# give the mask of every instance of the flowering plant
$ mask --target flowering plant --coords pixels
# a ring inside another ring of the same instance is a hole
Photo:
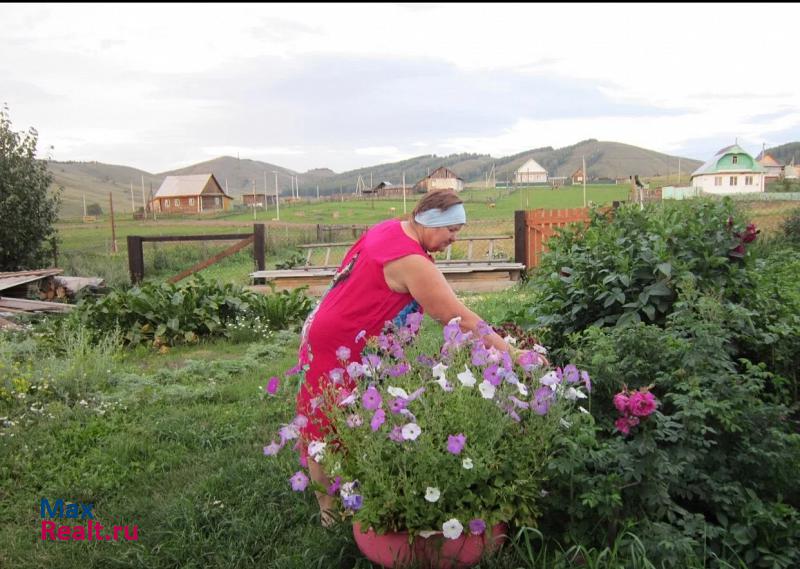
[[[317,461],[330,477],[331,486],[316,490],[339,496],[342,513],[376,532],[403,531],[424,536],[439,532],[453,540],[465,533],[479,534],[500,521],[532,524],[537,516],[537,502],[543,495],[547,460],[554,447],[556,434],[589,413],[579,403],[591,389],[589,375],[572,365],[549,370],[542,346],[517,353],[515,361],[505,352],[485,347],[482,337],[492,331],[483,323],[478,334],[462,333],[457,318],[444,327],[443,338],[415,338],[422,316],[412,312],[401,327],[389,323],[380,336],[368,339],[360,361],[348,361],[350,354],[346,348],[336,352],[343,366],[330,371],[331,386],[321,402],[333,426],[324,440],[309,443],[307,459]],[[287,426],[281,431],[281,440],[264,449],[266,454],[275,454],[308,418],[297,416],[287,434]],[[290,481],[296,490],[305,488],[309,479],[300,471]]]
[[[658,403],[654,395],[650,392],[651,386],[641,388],[637,390],[630,391],[627,386],[623,386],[623,390],[615,395],[613,399],[614,406],[621,415],[615,422],[615,428],[626,437],[630,433],[630,429],[640,424],[644,419],[652,414],[656,410]]]

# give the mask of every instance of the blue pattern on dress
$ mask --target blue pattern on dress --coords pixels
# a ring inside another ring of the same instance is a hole
[[[416,300],[413,300],[405,306],[392,321],[397,327],[401,327],[405,325],[406,318],[410,313],[419,311],[420,305]]]

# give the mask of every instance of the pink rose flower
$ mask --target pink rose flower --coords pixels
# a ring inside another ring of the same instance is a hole
[[[653,394],[649,392],[636,392],[629,398],[629,407],[632,414],[639,417],[646,417],[653,413],[657,405],[656,400]]]
[[[629,406],[630,400],[628,396],[623,393],[617,393],[613,399],[613,403],[616,409],[621,413],[625,413],[629,410]]]

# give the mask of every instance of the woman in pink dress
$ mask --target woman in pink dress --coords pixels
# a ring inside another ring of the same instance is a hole
[[[332,381],[330,371],[345,368],[349,362],[359,362],[366,338],[379,335],[388,320],[402,325],[410,312],[423,312],[443,324],[459,316],[462,330],[477,332],[482,319],[459,300],[441,272],[436,267],[430,253],[444,250],[456,240],[456,236],[466,222],[463,202],[454,191],[429,192],[416,206],[409,220],[388,220],[371,227],[348,251],[328,290],[304,324],[298,361],[306,367],[305,380],[297,396],[297,412],[309,419],[301,431],[303,447],[313,441],[322,439],[330,424],[321,405],[322,394]],[[327,525],[332,520],[327,512],[333,508],[333,497],[317,492],[323,524]],[[495,332],[483,337],[486,344],[504,351],[510,351],[509,345]],[[309,459],[308,464],[312,479],[326,486],[328,481],[320,465]],[[337,381],[348,381],[347,374],[341,374]]]

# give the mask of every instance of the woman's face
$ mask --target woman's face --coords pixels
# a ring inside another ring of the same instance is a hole
[[[422,235],[423,247],[430,252],[435,252],[444,251],[450,245],[456,241],[457,233],[462,229],[464,225],[456,225],[444,227],[425,227],[423,237]]]

